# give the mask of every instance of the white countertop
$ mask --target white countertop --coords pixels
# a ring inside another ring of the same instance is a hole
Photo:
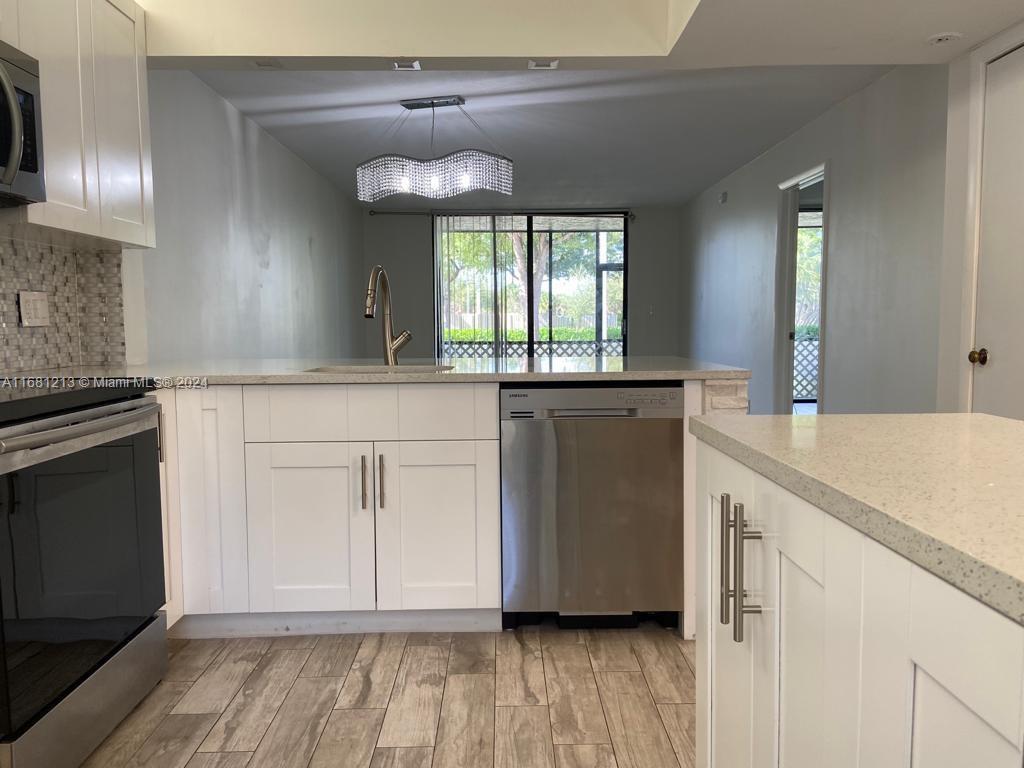
[[[691,418],[690,431],[698,438],[1018,622],[1024,625],[1024,422],[979,414],[925,414],[917,415],[725,416]]]
[[[154,377],[163,378],[192,377],[206,378],[208,384],[373,383],[505,382],[528,382],[594,380],[633,380],[748,379],[751,373],[746,370],[679,357],[627,357],[536,358],[454,358],[440,362],[455,367],[447,372],[402,371],[402,365],[435,364],[435,360],[404,359],[393,373],[349,371],[338,373],[312,372],[308,369],[334,365],[355,366],[382,366],[379,359],[342,360],[320,359],[250,359],[185,361],[150,365],[129,366],[118,371],[107,371],[108,376]]]

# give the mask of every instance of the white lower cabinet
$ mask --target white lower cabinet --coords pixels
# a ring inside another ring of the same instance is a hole
[[[372,494],[373,474],[373,445],[369,443],[262,443],[245,445],[250,610],[254,612],[293,611],[372,610],[375,606],[374,510]]]
[[[180,389],[176,393],[179,500],[184,613],[191,614],[248,612],[249,608],[244,451],[241,386],[217,386],[206,389]]]
[[[500,608],[500,553],[499,458],[497,441],[465,441],[410,441],[375,443],[377,478],[377,604],[378,609],[473,608]]]
[[[500,526],[498,508],[498,453],[496,441],[406,441],[373,443],[255,443],[246,445],[246,472],[250,611],[256,612],[403,609],[495,608],[500,606]]]
[[[970,766],[1020,768],[1024,759],[1024,628],[716,450],[701,443],[698,453],[698,566],[702,584],[698,599],[698,766],[706,767],[867,768],[948,768]],[[721,538],[722,494],[730,494],[730,515],[742,503],[749,536],[738,549],[732,530],[727,542]],[[735,564],[742,550],[744,605],[759,612],[744,613],[742,640],[736,635]],[[728,624],[723,623],[723,574]]]
[[[472,384],[417,390],[415,385],[218,386],[173,392],[176,462],[165,477],[168,542],[176,542],[179,520],[181,575],[184,614],[435,609],[498,609],[501,603],[499,444],[497,438],[496,386]],[[453,392],[461,397],[468,414],[450,420],[437,415],[455,409]],[[434,439],[366,439],[377,431],[390,437],[405,430]],[[434,426],[417,411],[434,408]],[[314,402],[321,419],[308,417],[308,402]]]

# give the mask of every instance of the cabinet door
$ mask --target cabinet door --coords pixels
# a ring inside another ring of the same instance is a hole
[[[754,648],[757,656],[755,708],[764,713],[773,713],[777,724],[770,739],[763,730],[759,765],[774,765],[774,754],[778,754],[778,765],[809,768],[831,763],[824,756],[825,622],[826,595],[824,569],[825,513],[759,476],[756,480],[757,508],[760,514],[757,524],[764,534],[755,548],[761,556],[759,564],[767,587],[760,600],[764,613],[760,616],[766,631],[762,642]]]
[[[375,443],[377,478],[377,575],[378,609],[500,608],[500,570],[499,465],[497,441],[422,441]]]
[[[186,614],[247,612],[249,608],[246,532],[245,477],[241,386],[214,386],[207,389],[178,390],[176,394],[178,450],[179,498],[181,521],[182,568],[184,610]]]
[[[722,497],[727,493],[732,504],[743,503],[747,515],[754,519],[753,472],[706,445],[701,445],[698,454],[698,572],[702,574],[703,592],[698,597],[698,695],[700,699],[697,739],[698,765],[722,768],[747,768],[752,765],[754,714],[752,703],[754,660],[753,650],[761,636],[761,617],[746,616],[744,642],[736,642],[733,637],[734,623],[731,599],[724,599],[728,623],[722,623],[723,596],[721,590],[724,577],[726,590],[733,588],[732,569],[722,572],[723,554],[733,564],[734,542],[731,532],[724,543],[722,537]],[[744,582],[749,602],[755,602],[760,589],[758,568],[747,572]],[[752,552],[756,542],[744,543],[744,554]]]
[[[30,205],[26,214],[30,222],[96,236],[101,235],[97,155],[91,0],[22,0],[19,6],[19,23],[23,48],[39,60],[41,82],[42,124],[47,202]]]
[[[1024,699],[1024,628],[874,542],[867,542],[869,552],[865,567],[863,691],[860,742],[862,746],[861,765],[925,768],[957,768],[968,765],[990,768],[1019,768],[1022,763],[1022,703]]]
[[[146,246],[155,246],[153,214],[152,179],[144,13],[130,0],[89,0],[94,44],[96,136],[99,174],[101,231],[103,237],[125,243]]]
[[[373,446],[369,443],[263,443],[246,445],[246,483],[248,507],[250,608],[253,612],[371,610],[375,607],[374,572]]]

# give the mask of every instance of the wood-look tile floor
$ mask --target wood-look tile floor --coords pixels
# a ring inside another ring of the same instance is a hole
[[[560,630],[541,626],[500,633],[392,633],[171,641],[168,675],[85,762],[86,768],[648,768],[691,768],[694,764],[694,646],[666,630],[652,626],[634,630]]]

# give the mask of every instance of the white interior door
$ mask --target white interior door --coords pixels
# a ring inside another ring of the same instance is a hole
[[[973,387],[973,410],[1016,418],[1024,418],[1024,353],[1019,342],[1024,326],[1019,304],[1019,289],[1024,283],[1024,218],[1021,214],[1021,202],[1024,198],[1024,143],[1021,132],[1024,121],[1024,49],[1018,49],[989,64],[987,69],[985,101],[977,307],[975,349],[986,349],[989,356],[987,364],[974,366]]]
[[[378,608],[384,609],[500,608],[500,542],[498,441],[454,441],[417,441],[376,443],[377,498]]]
[[[374,531],[372,443],[262,443],[246,445],[246,480],[248,511],[250,610],[254,612],[287,611],[368,610],[374,609]]]

